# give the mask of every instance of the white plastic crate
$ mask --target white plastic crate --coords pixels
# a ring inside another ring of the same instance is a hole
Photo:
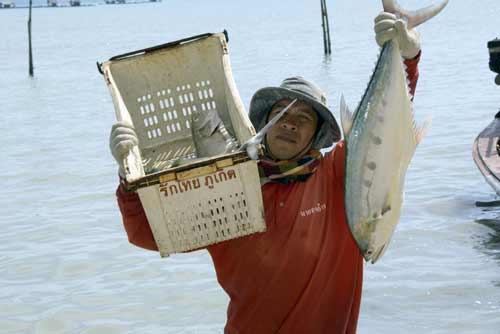
[[[166,256],[172,253],[188,251],[226,240],[265,231],[264,215],[257,164],[241,152],[219,154],[207,157],[199,156],[193,139],[191,125],[193,113],[217,112],[228,133],[241,144],[254,135],[255,131],[245,111],[234,82],[230,67],[226,34],[220,33],[202,35],[114,57],[99,65],[113,99],[117,120],[132,123],[139,138],[139,145],[133,148],[125,159],[125,176],[130,188],[138,192],[161,255]]]

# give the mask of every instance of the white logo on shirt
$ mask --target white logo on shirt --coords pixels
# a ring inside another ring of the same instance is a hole
[[[317,205],[309,209],[303,210],[300,211],[301,216],[305,217],[308,216],[318,213],[319,213],[322,211],[326,210],[326,204],[322,203],[317,203]]]

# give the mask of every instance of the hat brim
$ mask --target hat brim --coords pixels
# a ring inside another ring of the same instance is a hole
[[[305,94],[292,90],[280,87],[266,87],[257,91],[253,96],[250,103],[249,118],[257,131],[263,128],[267,122],[267,117],[273,105],[278,101],[282,99],[297,99],[310,105],[316,111],[318,115],[323,121],[320,129],[318,129],[312,148],[319,149],[329,147],[341,139],[341,134],[339,126],[335,118],[329,109],[323,104]]]

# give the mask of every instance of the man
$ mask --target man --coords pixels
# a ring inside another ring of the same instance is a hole
[[[249,116],[256,129],[261,129],[271,117],[287,106],[294,99],[299,99],[268,132],[264,141],[265,155],[259,163],[267,231],[228,241],[207,247],[215,266],[218,281],[230,298],[225,333],[355,333],[361,300],[363,264],[362,257],[347,225],[344,208],[343,185],[345,151],[344,142],[340,141],[333,150],[322,157],[319,150],[330,146],[341,139],[339,126],[326,105],[326,96],[317,86],[301,77],[293,77],[283,81],[280,87],[269,87],[257,91],[251,100]],[[380,45],[393,38],[397,39],[407,67],[411,93],[414,93],[418,76],[417,64],[420,56],[420,41],[416,30],[408,31],[403,21],[388,13],[381,13],[375,20],[376,41]],[[130,242],[146,249],[157,249],[138,196],[119,187],[117,191],[118,201]],[[112,131],[110,141],[113,154],[119,163],[130,145],[138,142],[132,130],[117,126]]]

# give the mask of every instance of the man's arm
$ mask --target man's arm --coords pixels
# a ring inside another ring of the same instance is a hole
[[[134,192],[127,192],[121,183],[116,192],[117,200],[122,216],[124,226],[128,236],[129,241],[133,244],[140,247],[151,250],[158,250],[146,216],[138,195]],[[138,145],[138,138],[132,125],[122,122],[118,122],[112,126],[109,139],[110,150],[119,167],[120,180],[124,178],[124,169],[123,162],[124,158],[133,147]]]
[[[128,236],[129,242],[139,247],[151,250],[157,251],[158,249],[145,213],[137,193],[133,192],[126,192],[121,185],[117,189],[116,194],[118,203],[122,216],[124,227]]]

